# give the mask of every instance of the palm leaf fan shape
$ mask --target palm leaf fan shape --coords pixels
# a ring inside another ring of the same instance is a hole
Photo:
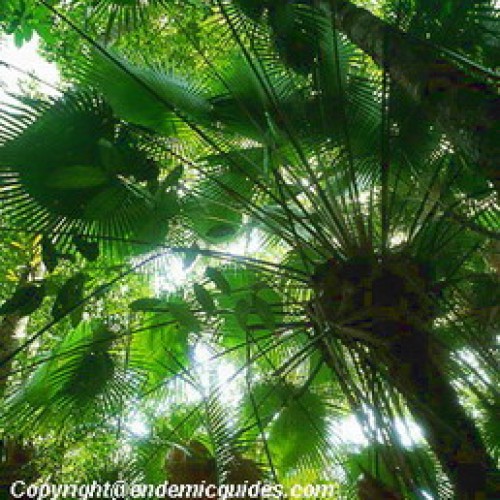
[[[258,442],[265,440],[274,464],[284,475],[293,475],[294,470],[302,465],[306,467],[316,466],[320,472],[326,462],[325,458],[326,448],[332,444],[328,442],[328,424],[326,408],[326,398],[315,393],[310,388],[297,386],[284,380],[271,382],[263,382],[257,383],[250,387],[244,398],[242,406],[242,428],[248,429],[242,437],[251,441],[255,439]]]
[[[270,27],[272,43],[278,54],[285,63],[299,73],[307,75],[312,72],[321,56],[322,47],[328,35],[331,35],[331,26],[324,14],[323,10],[319,8],[319,3],[312,0],[280,0],[276,2],[265,0],[254,1],[242,0],[232,1],[244,14],[259,24],[266,24]]]
[[[65,429],[71,431],[85,424],[93,424],[97,421],[104,423],[119,412],[124,399],[132,395],[134,384],[128,379],[109,350],[116,336],[101,322],[82,322],[78,327],[69,332],[48,355],[41,355],[42,361],[26,382],[6,401],[6,405],[2,412],[2,420],[7,423],[12,432],[22,434],[31,429],[43,434],[46,430],[57,428],[61,431]]]
[[[4,135],[9,136],[0,147],[0,182],[5,210],[9,212],[13,221],[40,232],[68,233],[125,239],[132,236],[143,240],[143,220],[156,221],[156,235],[144,235],[157,241],[168,229],[167,213],[171,207],[160,207],[160,196],[152,187],[158,175],[158,166],[129,136],[113,115],[110,107],[101,99],[90,94],[72,93],[35,108],[27,108],[21,121],[18,117],[15,126],[6,121]]]
[[[193,123],[199,124],[207,121],[212,108],[206,97],[206,92],[202,84],[188,80],[167,67],[143,67],[129,62],[115,53],[93,50],[92,57],[79,68],[79,81],[87,86],[98,89],[105,97],[116,115],[130,123],[144,127],[165,136],[182,136],[183,132]]]
[[[143,390],[145,394],[151,392],[155,394],[164,386],[177,375],[184,373],[188,369],[189,341],[189,334],[199,333],[201,326],[199,320],[191,310],[188,303],[177,295],[163,298],[146,298],[138,299],[130,304],[130,308],[137,316],[136,330],[130,342],[129,363],[130,370],[136,373],[144,382]]]
[[[94,0],[90,8],[89,19],[90,23],[105,23],[105,34],[107,39],[112,39],[118,37],[124,33],[135,29],[147,23],[150,17],[150,11],[164,3],[164,0]]]

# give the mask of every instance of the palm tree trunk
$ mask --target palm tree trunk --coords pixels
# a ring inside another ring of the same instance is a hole
[[[413,331],[402,336],[399,342],[395,342],[389,347],[373,348],[375,357],[382,368],[383,375],[391,386],[395,387],[404,397],[413,416],[422,429],[430,446],[452,483],[458,500],[485,500],[488,487],[487,473],[494,470],[495,466],[486,449],[478,430],[461,405],[447,375],[433,357],[427,337],[423,332]],[[323,345],[319,346],[326,364],[335,370],[335,361],[332,359],[328,341],[324,340]]]
[[[346,0],[328,0],[336,15],[336,25],[351,41],[371,57],[380,67],[384,67],[390,75],[425,111],[431,120],[439,125],[455,146],[464,152],[478,167],[484,176],[499,187],[500,179],[496,164],[500,150],[495,124],[500,112],[500,101],[496,92],[484,82],[476,79],[442,57],[427,43],[414,39],[399,29],[388,24],[367,11]]]
[[[443,367],[443,363],[439,363],[434,353],[439,350],[429,340],[425,332],[414,330],[399,342],[393,343],[389,353],[381,353],[387,369],[387,377],[390,383],[399,390],[405,398],[413,416],[422,428],[429,444],[455,488],[458,500],[473,500],[486,499],[487,483],[487,474],[494,469],[494,464],[476,427],[459,402],[457,395]]]
[[[474,423],[460,403],[446,369],[445,354],[436,341],[432,330],[436,316],[435,283],[431,276],[427,276],[422,264],[404,256],[395,254],[380,261],[374,257],[343,262],[332,259],[319,269],[313,279],[315,286],[315,298],[310,305],[316,323],[321,330],[327,329],[349,349],[368,348],[378,376],[401,394],[416,421],[422,428],[430,446],[453,485],[458,500],[485,500],[488,471],[495,466]],[[328,337],[322,336],[318,346],[326,363],[335,373],[336,359]]]

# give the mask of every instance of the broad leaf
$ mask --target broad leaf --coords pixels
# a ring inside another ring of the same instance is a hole
[[[66,281],[61,288],[58,293],[52,309],[52,315],[55,320],[59,319],[71,312],[71,322],[73,326],[76,326],[81,320],[83,313],[83,300],[84,288],[87,277],[84,273],[79,273]]]
[[[16,290],[13,295],[0,306],[0,314],[3,315],[18,314],[21,316],[26,316],[32,313],[40,307],[46,294],[45,286],[43,285],[25,285]]]
[[[195,296],[198,302],[199,302],[203,309],[207,314],[211,314],[215,311],[216,307],[214,300],[210,292],[203,286],[199,284],[194,284],[193,289]]]

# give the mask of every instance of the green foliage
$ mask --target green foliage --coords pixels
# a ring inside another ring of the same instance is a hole
[[[274,459],[284,472],[288,472],[299,465],[304,459],[313,460],[318,459],[318,454],[322,448],[328,432],[327,426],[325,402],[322,398],[309,390],[283,383],[261,383],[252,388],[252,394],[247,396],[243,407],[247,422],[257,419],[265,424],[268,445]],[[251,432],[258,439],[260,430],[255,422]]]
[[[73,242],[75,246],[81,255],[90,261],[96,261],[99,256],[99,248],[98,243],[94,242],[89,242],[84,238],[76,234],[73,238]]]
[[[54,271],[58,264],[59,260],[59,256],[55,246],[51,240],[47,235],[43,235],[41,244],[42,248],[42,260],[48,272]]]
[[[32,38],[34,33],[37,33],[45,42],[50,43],[54,41],[54,37],[51,31],[51,19],[50,14],[44,6],[40,5],[34,0],[4,0],[0,8],[0,25],[6,34],[12,34],[17,47],[21,47],[25,43],[29,42]]]
[[[0,208],[2,237],[20,229],[36,234],[34,251],[20,250],[7,236],[1,244],[2,315],[26,315],[27,326],[18,329],[19,349],[0,354],[0,366],[12,366],[0,427],[34,439],[39,447],[73,436],[65,457],[52,459],[55,465],[77,463],[75,477],[88,467],[95,478],[123,475],[159,483],[166,479],[165,461],[172,448],[190,450],[190,440],[199,441],[221,478],[249,457],[263,479],[336,482],[345,498],[353,498],[361,476],[372,477],[410,499],[428,490],[437,498],[450,498],[461,483],[456,471],[473,463],[480,481],[484,463],[498,456],[498,426],[493,426],[496,328],[497,259],[492,252],[497,234],[498,199],[490,180],[478,175],[481,165],[458,144],[468,133],[443,135],[440,122],[389,71],[346,37],[336,10],[353,6],[343,1],[333,9],[315,1],[221,1],[186,5],[175,2],[104,0],[59,4],[55,7],[90,35],[84,38],[59,16],[53,27],[61,36],[44,48],[61,63],[73,89],[54,99],[26,100],[0,110]],[[377,15],[386,15],[403,41],[425,39],[437,56],[457,65],[450,84],[469,89],[469,83],[455,81],[461,72],[492,74],[493,7],[488,2],[434,3],[421,1],[370,3]],[[48,19],[9,10],[7,18],[19,44]],[[425,428],[427,441],[405,450],[396,424],[412,415]],[[346,436],[333,436],[339,418],[357,415],[368,443],[354,446]],[[100,450],[110,463],[91,469],[88,439],[107,431]],[[134,417],[144,422],[148,429],[140,439],[133,435]],[[366,42],[378,48],[386,42],[375,28]],[[24,285],[18,280],[26,266],[38,276]],[[10,343],[14,335],[2,322],[0,332]],[[445,99],[437,92],[436,107]]]
[[[31,314],[40,307],[45,297],[45,288],[43,284],[39,284],[37,285],[25,285],[16,290],[12,297],[11,297],[4,302],[0,308],[0,314],[4,315],[17,314],[21,316],[26,316]]]
[[[194,293],[197,300],[200,304],[205,312],[208,314],[212,314],[216,308],[214,300],[211,295],[209,291],[203,286],[198,284],[194,284],[193,287]]]
[[[167,299],[139,299],[130,305],[133,311],[144,311],[140,329],[133,336],[130,346],[130,365],[132,369],[137,370],[146,377],[144,390],[158,390],[169,379],[186,369],[188,358],[188,335],[193,332],[198,332],[200,328],[199,322],[183,299],[172,297]]]
[[[269,286],[261,275],[250,269],[227,268],[221,270],[223,288],[221,293],[217,295],[217,302],[223,312],[223,324],[220,329],[224,336],[224,341],[228,346],[240,342],[246,338],[247,332],[251,332],[252,336],[257,338],[272,332],[277,323],[281,320],[282,315],[281,296],[273,288]]]
[[[221,174],[212,176],[202,182],[197,186],[198,196],[187,197],[184,201],[183,211],[195,233],[204,240],[213,244],[225,243],[233,239],[239,232],[243,223],[243,217],[239,208],[241,204],[252,192],[252,182],[241,172],[226,172]]]
[[[32,221],[40,232],[61,222],[62,228],[80,232],[72,238],[77,250],[90,260],[95,260],[100,252],[96,241],[87,241],[80,233],[96,233],[107,236],[112,239],[125,240],[124,236],[154,245],[162,241],[168,231],[168,220],[177,213],[177,199],[174,192],[159,190],[153,182],[158,174],[152,167],[154,163],[126,131],[120,128],[108,105],[98,98],[85,94],[66,96],[39,109],[28,110],[26,118],[34,123],[20,132],[13,130],[14,137],[0,147],[0,175],[13,200],[26,199],[27,209],[17,212],[12,202],[5,208],[12,211],[13,219]],[[45,249],[50,269],[55,265],[54,254],[45,241]],[[10,126],[7,121],[5,125],[8,133]]]
[[[403,2],[400,7],[408,25],[409,32],[418,33],[426,33],[428,38],[435,44],[470,57],[483,59],[489,67],[494,67],[498,62],[498,56],[495,46],[495,39],[498,35],[498,28],[493,21],[496,8],[494,2],[487,0],[466,0],[459,4],[450,0],[436,4],[428,0],[419,0],[415,2]]]
[[[221,293],[228,295],[231,293],[231,287],[229,283],[225,277],[223,272],[216,268],[211,267],[207,267],[205,274],[216,286]]]
[[[83,302],[84,288],[87,277],[84,273],[79,273],[66,281],[61,288],[58,293],[52,309],[52,315],[55,320],[63,317],[70,312],[71,315],[71,323],[75,328],[82,319],[83,311]]]
[[[115,391],[119,387],[126,387],[125,379],[120,381],[119,370],[116,369],[114,360],[107,350],[114,336],[106,327],[98,322],[82,323],[59,341],[51,356],[47,360],[42,356],[42,361],[17,394],[7,402],[3,415],[7,422],[16,422],[15,426],[21,433],[33,426],[39,429],[62,428],[85,422],[93,422],[99,415],[103,418],[106,405],[118,408],[121,400]]]
[[[184,113],[191,119],[203,120],[209,112],[211,107],[202,94],[195,86],[170,72],[153,69],[145,69],[131,64],[114,55],[106,56],[96,52],[88,67],[84,71],[82,78],[90,84],[97,87],[104,95],[113,108],[114,112],[123,119],[135,124],[150,128],[157,132],[168,135],[182,132]]]
[[[353,482],[372,468],[373,459],[377,461],[377,479],[379,482],[393,491],[398,491],[399,486],[397,480],[391,470],[390,460],[391,460],[390,450],[382,445],[374,445],[359,452],[349,455],[347,459],[348,463],[347,469],[352,476]],[[449,494],[444,484],[438,485],[438,472],[429,456],[424,449],[416,447],[413,449],[405,449],[400,451],[407,457],[409,463],[420,463],[420,466],[424,468],[426,476],[436,490],[440,489],[443,495]],[[420,495],[419,491],[423,484],[419,484],[419,478],[415,476],[414,480],[413,489],[410,494],[409,498],[418,498]]]

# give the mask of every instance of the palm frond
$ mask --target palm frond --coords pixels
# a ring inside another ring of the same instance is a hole
[[[16,223],[30,226],[41,232],[56,231],[90,237],[97,235],[116,237],[146,236],[158,242],[168,230],[168,212],[173,213],[168,198],[163,202],[163,194],[149,189],[147,183],[156,179],[159,171],[154,162],[121,127],[110,108],[102,99],[90,94],[69,94],[37,109],[29,109],[15,134],[11,134],[12,127],[7,123],[4,129],[11,139],[4,142],[0,150],[1,176],[4,209]],[[141,221],[146,217],[154,219],[154,233],[148,234]]]
[[[85,423],[99,421],[103,422],[119,413],[123,399],[130,395],[133,389],[133,384],[116,364],[115,360],[108,350],[115,336],[103,325],[93,321],[93,323],[83,323],[60,341],[52,352],[49,360],[39,366],[32,375],[7,401],[6,407],[2,412],[2,422],[14,431],[24,433],[29,429],[42,433],[48,429],[55,428],[70,430]]]

